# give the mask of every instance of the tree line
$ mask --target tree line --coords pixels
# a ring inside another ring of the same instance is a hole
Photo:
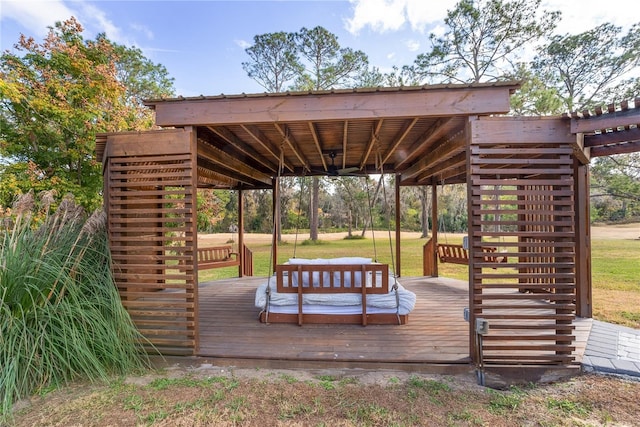
[[[279,32],[256,35],[242,65],[247,74],[270,92],[342,88],[522,80],[522,88],[511,97],[513,115],[553,115],[568,111],[578,111],[633,98],[640,93],[640,22],[625,31],[609,22],[577,34],[555,34],[561,13],[541,9],[541,0],[461,0],[446,15],[443,34],[428,35],[429,49],[418,54],[412,64],[399,64],[387,73],[372,65],[364,52],[339,45],[338,37],[323,27],[303,28],[293,33]],[[55,24],[41,43],[21,34],[13,52],[5,51],[0,57],[0,206],[4,211],[19,194],[52,190],[61,198],[70,191],[85,208],[92,210],[101,205],[102,178],[100,166],[94,156],[96,133],[148,129],[153,125],[153,113],[142,105],[142,99],[174,96],[173,80],[166,68],[147,59],[139,49],[118,45],[102,34],[93,39],[84,39],[82,26],[73,18]],[[283,230],[305,229],[314,240],[319,229],[341,229],[350,230],[388,226],[388,211],[394,207],[393,190],[384,195],[379,188],[393,188],[392,176],[381,186],[372,178],[341,177],[338,181],[315,178],[282,178],[279,220]],[[591,171],[592,193],[592,220],[617,221],[640,218],[640,153],[593,159]],[[237,192],[201,191],[198,196],[198,224],[201,231],[226,231],[237,219]],[[429,192],[422,188],[402,188],[401,203],[401,228],[425,231],[434,225],[428,224]],[[465,188],[440,188],[440,228],[450,232],[466,230]],[[272,231],[270,191],[245,191],[245,231]]]

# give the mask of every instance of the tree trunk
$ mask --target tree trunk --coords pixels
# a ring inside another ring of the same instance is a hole
[[[429,215],[428,214],[429,210],[428,201],[428,195],[427,186],[420,186],[419,196],[421,204],[421,227],[422,231],[421,238],[427,238],[429,229],[428,224],[428,219]]]
[[[312,196],[310,210],[310,239],[313,241],[317,241],[318,239],[319,217],[318,219],[319,199],[319,178],[315,176],[312,179]]]
[[[348,212],[348,237],[351,238],[352,236],[352,214],[351,207],[349,207]]]
[[[377,185],[372,198],[371,198],[369,202],[372,205],[368,206],[368,211],[366,214],[367,218],[364,222],[363,230],[362,231],[361,236],[364,237],[366,233],[367,229],[367,224],[371,224],[370,225],[373,230],[372,220],[373,222],[372,214],[372,210],[375,205],[382,182],[383,176],[378,181]]]

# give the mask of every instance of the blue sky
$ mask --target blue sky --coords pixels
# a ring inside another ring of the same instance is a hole
[[[161,1],[17,0],[0,0],[0,49],[11,49],[21,33],[41,41],[49,26],[72,15],[84,25],[86,38],[94,38],[97,33],[106,31],[107,37],[123,45],[140,47],[148,58],[165,66],[174,79],[177,95],[189,96],[264,92],[263,88],[247,76],[240,64],[248,59],[244,49],[252,44],[253,35],[279,31],[295,32],[304,27],[311,28],[320,25],[337,35],[341,46],[363,50],[369,57],[370,63],[387,72],[394,65],[400,66],[412,63],[418,53],[428,50],[428,33],[442,31],[442,20],[448,10],[455,6],[456,0],[381,0],[265,1]],[[609,22],[626,27],[640,19],[640,3],[636,0],[583,0],[576,2],[561,0],[543,0],[544,9],[563,11],[563,20],[557,32],[576,33],[590,29],[601,23]]]

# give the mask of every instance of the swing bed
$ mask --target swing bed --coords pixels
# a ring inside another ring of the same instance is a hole
[[[305,259],[295,258],[295,245],[294,257],[284,264],[277,264],[272,276],[256,290],[255,306],[261,309],[259,320],[264,323],[296,323],[301,326],[306,323],[325,324],[404,324],[408,323],[408,316],[415,306],[416,297],[414,293],[406,289],[397,281],[395,273],[391,271],[388,264],[374,262],[372,258],[350,257],[323,259]],[[369,201],[369,208],[371,216],[371,201]]]

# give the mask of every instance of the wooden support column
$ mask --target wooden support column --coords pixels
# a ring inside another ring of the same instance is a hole
[[[273,179],[272,192],[272,210],[273,226],[272,245],[272,249],[271,247],[273,257],[272,262],[273,271],[275,272],[278,261],[278,250],[277,252],[278,245],[278,241],[277,237],[279,232],[279,226],[276,215],[278,214],[277,210],[279,205],[276,200],[279,200],[279,184],[278,177]]]
[[[244,277],[244,268],[246,260],[245,258],[244,243],[244,220],[243,197],[243,192],[242,188],[238,188],[238,225],[237,223],[238,230],[238,257],[240,261],[239,268],[239,277]]]
[[[432,210],[431,214],[432,220],[432,238],[434,250],[431,255],[433,258],[434,271],[433,276],[437,278],[439,274],[438,271],[437,246],[438,242],[438,206],[437,183],[435,176],[431,181],[432,199]]]
[[[401,277],[401,239],[400,214],[401,216],[400,207],[400,174],[396,174],[395,185],[395,219],[396,225],[395,230],[396,234],[395,238],[396,242],[396,273],[397,277]]]
[[[474,177],[471,172],[474,166],[471,154],[471,147],[473,143],[473,132],[472,127],[478,119],[477,117],[470,117],[465,128],[465,139],[467,147],[466,152],[467,173],[466,178],[467,204],[468,242],[469,268],[468,266],[469,294],[469,355],[473,362],[477,364],[479,362],[478,357],[483,348],[477,348],[475,329],[476,315],[481,313],[475,306],[475,299],[476,293],[482,293],[482,290],[476,290],[474,285],[476,278],[476,274],[481,274],[482,268],[476,268],[476,263],[474,257],[475,252],[474,247],[480,243],[481,239],[481,233],[476,233],[481,230],[481,226],[474,226],[475,214],[473,207],[474,198],[473,191],[476,186],[474,183]]]
[[[575,198],[576,256],[576,315],[581,317],[592,318],[592,287],[591,264],[591,235],[590,231],[589,174],[589,166],[583,164],[574,160]]]

